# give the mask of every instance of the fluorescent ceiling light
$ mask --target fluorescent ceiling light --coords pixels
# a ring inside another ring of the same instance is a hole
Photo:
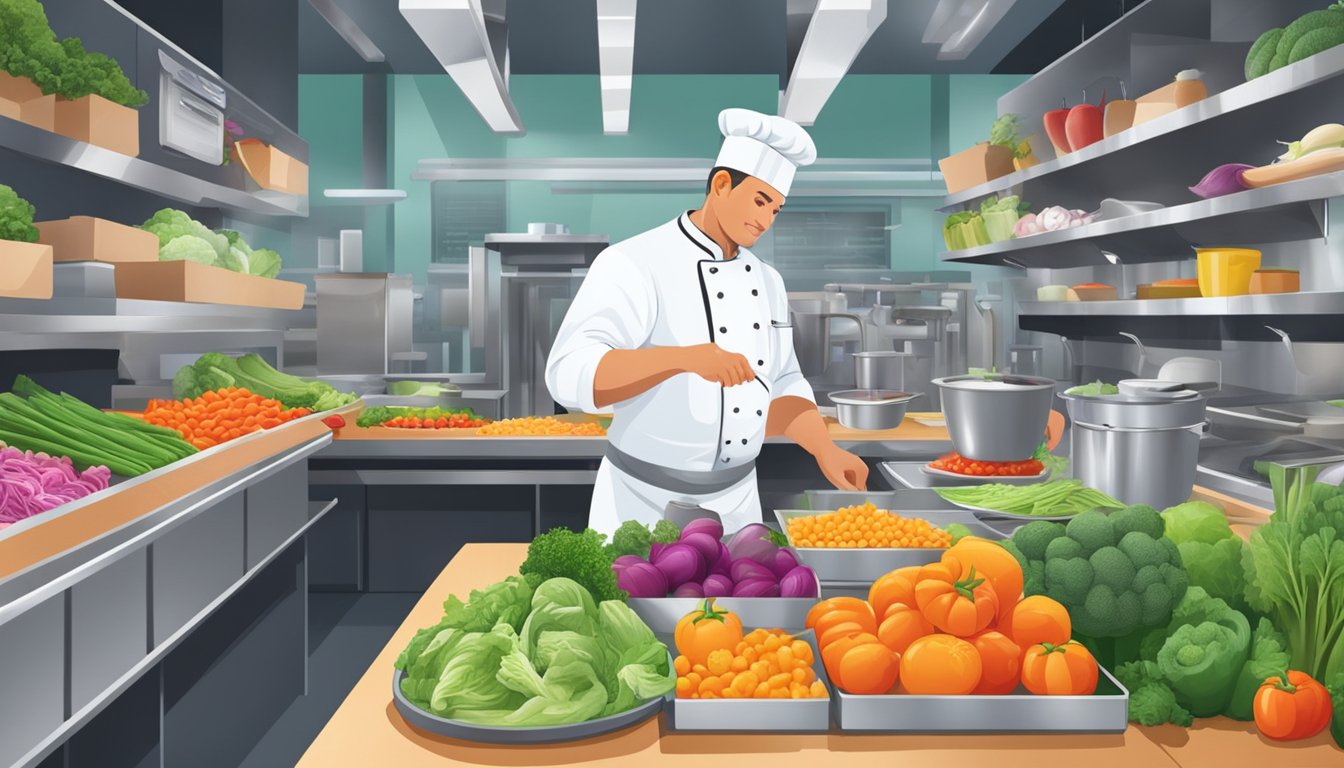
[[[380,63],[385,61],[384,54],[363,31],[354,20],[341,9],[335,0],[309,0],[309,4],[321,15],[338,35],[367,63]]]
[[[637,0],[597,0],[597,19],[603,127],[604,134],[623,134],[628,132],[632,82]]]
[[[868,40],[886,18],[887,0],[818,0],[780,102],[780,115],[804,125],[811,125]]]
[[[496,56],[491,46],[490,34],[480,0],[399,0],[400,12],[492,130],[498,133],[521,134],[525,129],[507,90],[507,55]]]

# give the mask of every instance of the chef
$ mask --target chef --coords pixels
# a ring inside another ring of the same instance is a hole
[[[833,444],[795,357],[786,289],[779,273],[748,250],[769,228],[784,205],[797,168],[815,161],[816,148],[807,132],[789,120],[742,109],[725,109],[718,117],[724,141],[709,177],[704,205],[665,224],[607,248],[595,259],[561,326],[548,359],[545,380],[554,399],[569,409],[613,414],[606,453],[595,483],[588,525],[610,535],[622,521],[656,522],[670,501],[688,502],[718,513],[728,533],[762,519],[754,463],[766,436],[785,435],[812,455],[829,481],[843,490],[865,489],[868,470],[863,460]]]

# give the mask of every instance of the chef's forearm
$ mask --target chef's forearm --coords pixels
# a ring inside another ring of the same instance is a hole
[[[594,376],[594,401],[597,406],[602,407],[635,397],[677,374],[686,372],[682,351],[680,347],[654,347],[641,349],[612,349],[602,356]]]
[[[824,449],[833,445],[828,429],[815,404],[803,397],[785,396],[772,401],[767,419],[766,432],[767,436],[785,436],[813,455]]]

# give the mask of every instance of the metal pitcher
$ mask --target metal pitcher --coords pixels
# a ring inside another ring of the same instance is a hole
[[[851,319],[859,326],[861,349],[866,347],[863,321],[858,315],[847,312],[847,299],[843,293],[822,291],[818,292],[800,292],[788,294],[795,352],[804,377],[824,376],[831,361],[830,320],[839,317]]]

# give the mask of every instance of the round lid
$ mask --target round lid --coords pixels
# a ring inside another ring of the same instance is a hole
[[[1186,388],[1183,383],[1151,379],[1131,379],[1118,382],[1117,387],[1121,395],[1134,398],[1166,401],[1186,399],[1199,396],[1197,392]]]
[[[998,391],[1024,391],[1046,389],[1054,389],[1056,382],[1052,379],[1036,376],[1012,374],[996,374],[974,375],[969,374],[935,379],[932,383],[943,388],[963,390]]]
[[[1153,429],[1178,429],[1191,427],[1204,422],[1207,399],[1200,393],[1186,389],[1180,383],[1152,380],[1125,380],[1118,383],[1120,394],[1099,396],[1059,394],[1066,402],[1070,418],[1074,421],[1102,428]]]

